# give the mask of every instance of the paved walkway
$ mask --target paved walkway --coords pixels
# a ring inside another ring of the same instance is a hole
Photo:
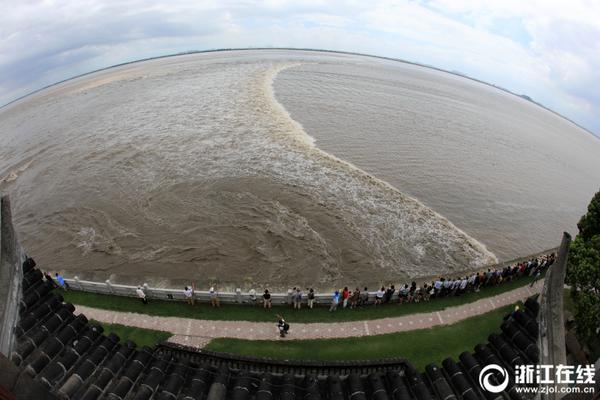
[[[99,322],[120,324],[134,327],[166,331],[174,334],[168,341],[188,346],[201,348],[214,338],[235,338],[253,340],[280,340],[342,338],[375,335],[420,329],[454,323],[524,299],[540,291],[544,280],[539,280],[532,289],[528,285],[502,294],[459,306],[448,308],[437,312],[414,314],[397,317],[370,320],[327,323],[296,323],[292,324],[287,338],[280,338],[275,322],[221,321],[152,316],[144,314],[111,311],[82,306],[77,306],[77,311]],[[401,305],[387,305],[388,308]]]

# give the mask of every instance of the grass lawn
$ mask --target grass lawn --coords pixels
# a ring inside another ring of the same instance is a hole
[[[298,311],[285,306],[275,306],[270,310],[264,310],[261,306],[233,305],[222,304],[220,308],[212,308],[209,304],[201,303],[191,306],[183,302],[150,299],[149,305],[143,305],[137,298],[96,294],[71,290],[67,292],[61,292],[66,301],[74,304],[116,311],[134,312],[152,315],[214,320],[233,320],[267,322],[276,320],[276,314],[283,314],[288,322],[323,322],[365,320],[399,316],[410,314],[432,312],[493,296],[521,287],[531,282],[532,277],[525,277],[492,287],[482,288],[478,293],[472,292],[459,297],[449,297],[432,300],[428,302],[405,304],[390,304],[377,307],[372,305],[353,310],[339,308],[336,312],[330,313],[327,307],[321,306],[310,310],[306,308]]]
[[[470,318],[455,324],[427,329],[398,333],[366,337],[342,339],[308,340],[253,341],[234,339],[213,339],[206,348],[213,351],[279,359],[328,360],[362,360],[401,357],[405,358],[421,371],[428,363],[434,362],[439,365],[443,359],[450,356],[455,359],[464,351],[472,351],[476,344],[486,342],[489,334],[499,331],[503,316],[513,310],[513,306],[506,306],[482,315]]]
[[[170,333],[162,331],[138,328],[115,324],[102,323],[94,320],[89,321],[94,324],[101,325],[104,329],[104,334],[108,334],[112,332],[118,335],[122,342],[130,340],[136,343],[138,347],[147,346],[153,347],[156,343],[164,341],[172,336]]]

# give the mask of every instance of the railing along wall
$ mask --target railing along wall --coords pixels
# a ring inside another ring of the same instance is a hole
[[[82,280],[76,276],[72,278],[65,278],[71,289],[87,292],[128,297],[137,297],[136,290],[138,286],[117,284],[108,280],[101,282]],[[219,302],[229,304],[243,304],[250,305],[262,302],[263,290],[255,289],[254,295],[249,291],[244,291],[238,288],[235,292],[217,292]],[[145,283],[141,285],[148,299],[156,299],[178,301],[186,300],[183,289],[159,288],[154,288]],[[541,252],[482,268],[481,271],[490,268],[502,268],[507,265],[512,265],[517,262],[558,251],[558,247]],[[284,293],[270,293],[273,305],[293,304],[291,289]],[[331,304],[332,292],[325,293],[315,293],[315,304]],[[210,292],[205,290],[194,290],[194,300],[201,302],[210,302]],[[390,301],[398,300],[400,285],[396,285],[396,291]],[[376,292],[369,292],[367,302],[374,302]],[[307,303],[307,292],[303,290],[302,302]]]

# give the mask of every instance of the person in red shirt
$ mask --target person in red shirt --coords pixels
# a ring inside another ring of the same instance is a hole
[[[350,294],[348,287],[344,287],[343,292],[342,290],[343,308],[345,308],[347,307]]]

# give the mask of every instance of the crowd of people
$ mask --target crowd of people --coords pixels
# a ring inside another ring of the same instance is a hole
[[[401,285],[397,290],[394,284],[380,287],[376,292],[370,293],[366,286],[361,290],[359,286],[352,290],[347,286],[342,289],[335,290],[328,304],[331,312],[336,311],[339,307],[353,309],[370,304],[377,306],[393,302],[400,304],[427,301],[433,298],[437,298],[462,295],[468,292],[478,292],[481,288],[498,285],[525,276],[532,276],[531,287],[540,278],[543,272],[555,262],[556,254],[552,253],[501,268],[492,268],[460,277],[452,278],[440,277],[430,282],[418,286],[415,281]],[[305,293],[299,287],[294,287],[288,294],[288,302],[294,310],[300,310],[304,303],[310,309],[314,308],[317,302],[314,288],[307,288]],[[256,304],[260,301],[265,309],[272,309],[272,296],[269,290],[265,289],[260,300],[252,289],[249,294],[249,302]],[[44,277],[56,287],[68,290],[69,285],[60,274],[55,273],[54,279],[48,272],[44,272]],[[212,307],[220,307],[219,293],[214,286],[209,288],[209,299]],[[193,306],[195,302],[194,287],[185,286],[183,293],[187,303]],[[144,288],[140,286],[136,290],[136,294],[143,304],[149,304]]]
[[[534,258],[501,268],[489,269],[460,277],[454,278],[448,278],[440,277],[430,283],[425,283],[420,286],[414,281],[409,284],[400,285],[399,290],[392,284],[387,287],[383,286],[375,292],[373,304],[377,306],[392,302],[397,292],[397,303],[407,303],[428,301],[432,298],[437,298],[462,295],[468,292],[477,292],[483,287],[495,286],[525,276],[533,277],[530,286],[540,279],[543,272],[555,262],[555,253]],[[342,289],[334,291],[328,311],[335,311],[341,303],[341,308],[356,308],[370,303],[370,295],[366,286],[362,291],[357,287],[351,292],[347,286]]]
[[[56,272],[54,278],[51,276],[49,272],[45,271],[42,272],[45,280],[51,283],[54,288],[60,288],[66,291],[66,290],[70,289],[69,284],[67,283],[62,275]]]
[[[555,262],[556,254],[552,253],[501,268],[492,268],[460,277],[452,278],[440,277],[430,282],[419,285],[414,281],[409,284],[400,285],[398,289],[392,284],[387,287],[383,286],[371,294],[366,286],[362,289],[357,286],[353,291],[347,287],[334,291],[329,303],[329,311],[333,312],[340,308],[348,308],[352,309],[370,304],[377,306],[393,302],[401,304],[425,301],[435,298],[459,296],[469,292],[478,292],[481,288],[493,286],[508,282],[520,277],[527,276],[532,276],[531,287],[540,278],[543,272]],[[295,309],[300,309],[305,299],[309,310],[315,306],[315,294],[312,288],[308,289],[306,294],[299,288],[294,287],[289,294],[291,306]],[[263,307],[269,310],[272,306],[271,293],[265,289],[263,296]]]

